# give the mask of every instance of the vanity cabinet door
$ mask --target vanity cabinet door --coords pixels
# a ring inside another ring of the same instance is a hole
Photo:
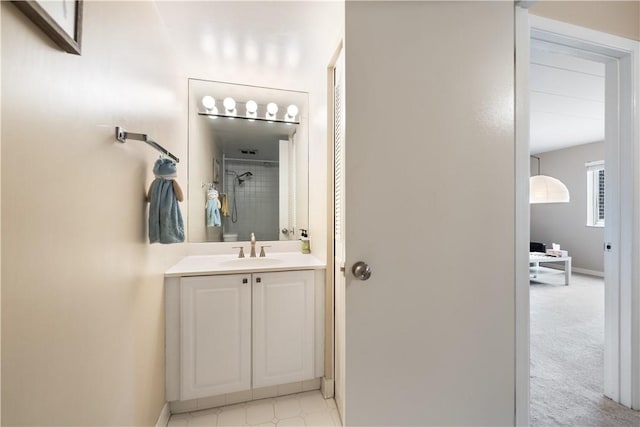
[[[253,273],[253,388],[313,379],[314,375],[314,271],[294,271],[290,272]]]
[[[185,400],[251,389],[251,275],[245,274],[232,275],[187,277],[181,279],[181,307],[181,399]]]

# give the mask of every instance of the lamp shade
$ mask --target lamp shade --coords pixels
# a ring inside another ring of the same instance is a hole
[[[570,200],[570,195],[566,186],[559,180],[549,176],[541,175],[538,175],[530,177],[530,204],[549,203],[568,203]]]

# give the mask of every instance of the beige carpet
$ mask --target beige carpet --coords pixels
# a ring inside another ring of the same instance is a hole
[[[550,426],[640,426],[640,413],[626,408],[603,396],[604,293],[603,279],[573,273],[571,286],[564,286],[564,273],[540,267],[538,278],[531,281],[530,291],[531,313],[531,423],[533,427]]]

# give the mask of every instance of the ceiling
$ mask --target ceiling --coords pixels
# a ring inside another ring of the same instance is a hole
[[[604,117],[605,69],[604,64],[568,55],[554,48],[553,44],[532,39],[531,45],[530,86],[530,152],[535,154],[587,143],[604,141]]]

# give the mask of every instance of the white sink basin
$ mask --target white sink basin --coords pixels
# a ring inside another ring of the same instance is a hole
[[[224,261],[220,262],[221,267],[222,266],[237,268],[250,268],[259,267],[274,266],[283,263],[283,259],[265,257],[261,258],[238,258]]]

